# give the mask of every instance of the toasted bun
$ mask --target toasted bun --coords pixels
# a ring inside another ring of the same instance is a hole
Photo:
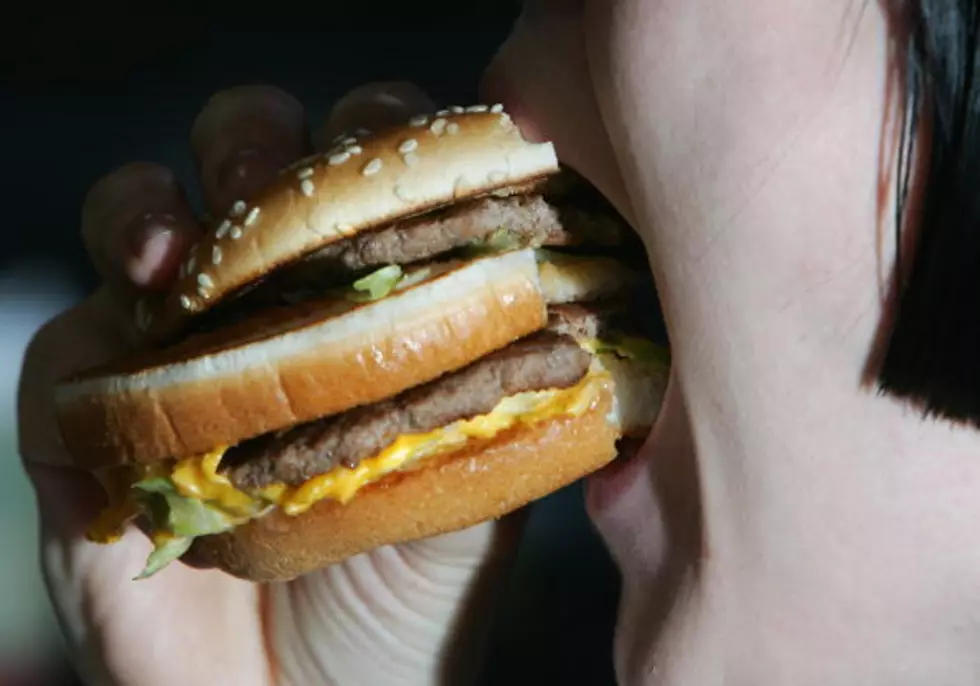
[[[550,251],[545,251],[546,257],[540,261],[539,276],[545,296],[549,304],[563,304],[593,301],[620,295],[642,280],[642,275],[616,259],[607,257],[579,256],[563,256]]]
[[[188,340],[164,351],[89,372],[62,383],[56,393],[58,416],[65,445],[82,467],[91,468],[188,456],[241,442],[251,437],[377,401],[457,369],[546,325],[547,313],[538,278],[533,251],[525,250],[474,261],[380,300],[339,313],[315,308],[290,310],[278,320],[255,317],[238,326]]]
[[[478,106],[414,118],[405,124],[373,134],[342,136],[331,151],[302,160],[284,171],[280,178],[253,198],[235,203],[227,217],[220,218],[189,254],[178,283],[164,301],[144,309],[140,324],[155,338],[180,328],[182,321],[205,310],[270,271],[330,243],[397,219],[418,214],[459,200],[523,185],[558,172],[558,163],[551,143],[527,143],[508,115],[497,108]]]
[[[465,528],[509,513],[604,466],[615,457],[619,429],[612,413],[613,399],[611,385],[604,388],[590,410],[578,416],[546,421],[530,427],[518,428],[486,441],[476,441],[449,455],[424,462],[414,470],[394,474],[360,491],[347,505],[324,500],[302,515],[291,517],[278,511],[224,534],[196,539],[189,557],[196,564],[217,567],[239,577],[256,581],[286,580],[319,569],[380,546],[413,540]]]
[[[607,355],[602,355],[602,365],[610,373],[615,385],[616,413],[624,436],[645,438],[655,422],[660,412],[669,377],[669,366],[641,364],[629,359],[622,359]]]

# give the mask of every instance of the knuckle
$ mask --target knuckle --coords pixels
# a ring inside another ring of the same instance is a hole
[[[431,104],[431,99],[423,89],[410,81],[379,81],[366,83],[352,89],[342,96],[339,102],[354,100],[375,100],[381,103],[388,101],[411,104]]]
[[[107,196],[114,196],[116,190],[134,183],[157,183],[163,185],[169,185],[174,183],[174,174],[168,167],[156,163],[141,161],[134,161],[125,164],[109,172],[96,181],[90,188],[85,197],[84,205],[90,205],[103,199]]]
[[[168,167],[150,162],[134,161],[121,166],[103,176],[90,187],[83,201],[82,209],[83,229],[92,224],[92,220],[101,219],[121,202],[129,202],[151,188],[173,188],[176,182],[174,174]]]
[[[47,385],[52,360],[56,359],[58,351],[66,344],[64,323],[69,313],[62,313],[49,320],[34,333],[27,345],[22,359],[18,387],[18,396],[19,400],[18,415],[21,422],[31,409],[25,406],[25,398]]]
[[[72,335],[75,324],[85,304],[68,309],[56,315],[40,326],[34,333],[26,347],[22,362],[22,381],[21,386],[30,385],[37,375],[62,365],[60,352],[75,339]]]
[[[388,81],[363,84],[349,91],[334,103],[327,117],[316,133],[316,143],[323,148],[332,137],[361,126],[370,129],[396,123],[413,114],[435,111],[436,107],[434,102],[423,89],[410,82],[402,81]]]
[[[284,119],[301,121],[303,110],[302,104],[290,93],[276,86],[262,84],[235,86],[212,95],[196,117],[191,128],[191,142],[194,150],[198,151],[209,143],[213,134],[226,127],[228,121],[259,111],[271,110],[277,113]]]
[[[205,107],[205,111],[210,107],[218,108],[237,105],[243,102],[259,100],[281,100],[294,101],[293,95],[281,88],[273,85],[263,84],[246,84],[232,87],[218,91],[210,97]]]

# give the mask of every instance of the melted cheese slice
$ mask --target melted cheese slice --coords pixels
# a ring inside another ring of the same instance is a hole
[[[182,497],[202,501],[225,518],[230,529],[276,507],[291,516],[302,514],[320,501],[331,500],[348,503],[360,489],[396,471],[410,468],[419,460],[459,449],[472,439],[490,439],[517,425],[531,425],[560,416],[579,416],[594,405],[603,386],[608,383],[608,373],[597,365],[578,384],[570,388],[521,393],[505,398],[489,413],[457,422],[427,433],[403,435],[378,454],[362,461],[354,468],[338,467],[295,487],[279,483],[250,492],[239,490],[219,470],[226,447],[177,462],[167,476]],[[102,480],[111,496],[109,506],[90,531],[90,539],[108,543],[118,536],[123,526],[138,513],[130,484],[143,478],[160,475],[157,468],[141,474],[130,474],[128,479]]]

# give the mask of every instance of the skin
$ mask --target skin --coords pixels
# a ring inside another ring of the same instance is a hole
[[[647,244],[674,350],[674,369],[661,418],[640,455],[590,480],[589,511],[623,574],[624,590],[614,651],[621,684],[963,684],[976,683],[980,552],[980,442],[975,432],[922,418],[863,383],[890,309],[896,75],[890,63],[891,22],[880,5],[840,0],[540,0],[531,4],[486,74],[485,100],[505,102],[528,136],[552,139],[563,159],[587,175],[634,223]],[[175,565],[146,583],[128,584],[150,546],[136,531],[108,549],[83,542],[78,524],[98,503],[98,491],[68,467],[51,420],[51,384],[61,373],[119,354],[131,343],[129,300],[138,288],[165,288],[197,227],[168,171],[141,164],[112,173],[92,190],[82,215],[86,240],[107,284],[101,292],[40,331],[25,360],[21,398],[22,453],[37,490],[43,525],[45,576],[77,661],[92,684],[255,683],[311,684],[439,683],[447,671],[476,664],[462,648],[478,642],[450,618],[470,608],[480,571],[505,567],[511,537],[490,526],[370,554],[267,592],[220,575]],[[270,89],[239,89],[216,97],[201,114],[191,136],[209,206],[217,211],[306,146],[302,108],[286,94]],[[326,128],[428,108],[420,93],[401,83],[364,88],[341,101]],[[241,149],[281,150],[281,161],[254,153],[234,157]]]

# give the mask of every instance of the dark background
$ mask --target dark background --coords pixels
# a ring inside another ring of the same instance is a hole
[[[364,0],[360,2],[326,2],[319,12],[287,2],[264,6],[261,16],[248,16],[245,5],[225,11],[170,13],[117,10],[98,18],[94,8],[82,19],[62,14],[53,6],[23,7],[30,16],[7,22],[0,34],[3,40],[0,139],[5,165],[0,271],[29,258],[53,259],[84,291],[95,285],[78,234],[78,212],[87,187],[119,164],[138,159],[164,162],[190,182],[192,164],[186,140],[192,119],[212,92],[248,83],[271,83],[291,91],[309,106],[311,123],[322,120],[332,101],[352,87],[373,80],[403,79],[416,82],[444,104],[474,102],[478,76],[516,17],[518,2],[473,2],[465,12],[448,4],[420,3],[402,8]],[[611,640],[617,590],[617,576],[584,517],[577,485],[543,501],[535,508],[509,594],[500,605],[486,684],[612,684]]]

